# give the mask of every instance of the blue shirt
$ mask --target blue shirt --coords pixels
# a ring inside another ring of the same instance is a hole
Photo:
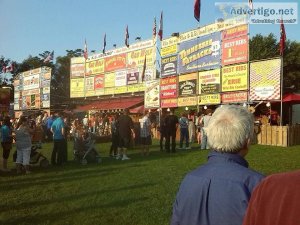
[[[242,157],[237,154],[221,153],[214,151],[208,155],[208,162],[204,165],[187,174],[182,182],[173,206],[173,213],[170,225],[241,225],[245,211],[247,207],[250,196],[255,186],[263,179],[263,175],[248,168],[248,162]]]
[[[50,117],[47,119],[46,126],[47,124],[47,129],[51,129],[53,122],[54,121],[52,117]]]
[[[1,133],[1,142],[7,142],[11,141],[11,132],[10,128],[6,125],[2,125],[0,129]]]
[[[62,128],[66,127],[64,126],[64,122],[59,116],[58,118],[54,120],[52,124],[53,138],[55,140],[60,140],[64,139],[64,137],[62,133]]]

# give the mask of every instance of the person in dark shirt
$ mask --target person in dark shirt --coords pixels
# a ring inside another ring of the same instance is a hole
[[[248,162],[244,159],[249,150],[250,141],[253,134],[254,119],[252,114],[243,107],[231,105],[226,105],[217,109],[212,116],[208,125],[205,129],[207,133],[209,144],[212,150],[208,156],[208,162],[187,174],[181,184],[173,206],[173,213],[170,225],[241,225],[246,211],[251,194],[260,181],[265,177],[261,174],[248,168]]]
[[[129,115],[129,110],[125,108],[123,116],[122,114],[117,121],[117,122],[119,137],[118,155],[117,155],[116,159],[121,159],[121,153],[122,155],[122,160],[126,160],[130,159],[127,155],[127,149],[128,149],[130,145],[131,137],[135,137],[134,129],[134,125],[132,120],[130,116]]]
[[[163,151],[164,149],[163,141],[165,138],[165,145],[166,143],[166,132],[167,134],[166,129],[166,112],[164,111],[163,110],[161,115],[159,128],[160,136],[160,151]],[[165,148],[166,150],[166,145]]]
[[[169,115],[167,115],[165,120],[166,130],[166,152],[171,152],[169,151],[176,152],[176,133],[179,121],[177,116],[175,115],[173,110],[171,110]],[[172,141],[171,146],[171,150],[170,147],[170,140]]]

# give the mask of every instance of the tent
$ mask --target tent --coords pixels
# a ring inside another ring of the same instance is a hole
[[[300,94],[292,93],[287,93],[289,94],[285,94],[283,97],[283,98],[282,102],[286,103],[295,104],[300,104]]]

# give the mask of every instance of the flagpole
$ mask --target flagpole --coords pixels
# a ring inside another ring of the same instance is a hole
[[[280,105],[280,111],[281,109],[280,118],[280,126],[282,126],[283,118],[283,52],[282,50],[281,63],[280,79],[281,84],[281,88],[280,95],[281,95],[280,100],[281,98]]]

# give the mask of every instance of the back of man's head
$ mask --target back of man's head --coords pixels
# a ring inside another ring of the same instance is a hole
[[[237,153],[246,146],[248,142],[251,138],[253,133],[254,119],[252,114],[243,107],[231,105],[226,105],[222,107],[219,107],[213,114],[206,129],[209,146],[214,150],[220,152]]]

